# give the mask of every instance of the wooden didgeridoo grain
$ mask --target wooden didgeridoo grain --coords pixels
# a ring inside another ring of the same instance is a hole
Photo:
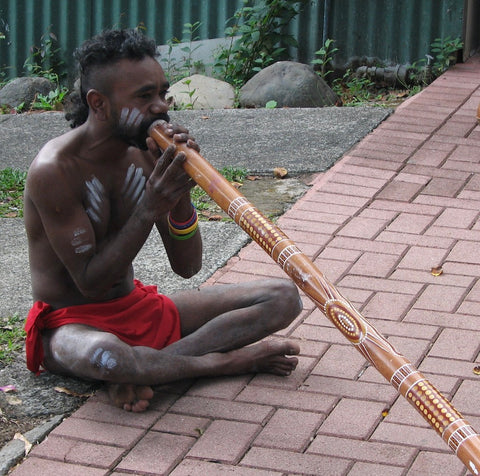
[[[185,171],[239,226],[277,262],[296,284],[317,306],[339,330],[382,375],[405,397],[442,438],[471,472],[478,476],[480,469],[480,436],[444,396],[361,315],[348,300],[344,298],[334,286],[279,228],[273,224],[262,214],[212,166],[197,152],[183,144],[176,143],[177,151],[183,151],[187,158],[184,164]],[[172,139],[163,133],[161,127],[153,124],[148,133],[163,151],[173,143]]]

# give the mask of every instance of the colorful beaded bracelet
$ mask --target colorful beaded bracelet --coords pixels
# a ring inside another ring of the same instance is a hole
[[[191,217],[187,221],[183,222],[179,222],[173,219],[169,213],[168,217],[169,233],[172,238],[179,240],[187,240],[192,237],[193,237],[197,230],[198,226],[198,216],[195,207],[193,207],[193,212]]]

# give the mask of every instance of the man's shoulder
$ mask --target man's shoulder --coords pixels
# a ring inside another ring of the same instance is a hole
[[[69,153],[75,140],[76,135],[74,130],[71,130],[60,136],[53,138],[43,145],[34,159],[29,169],[29,173],[40,172],[46,168],[47,168],[53,171],[51,167],[60,166],[65,159],[68,159]]]

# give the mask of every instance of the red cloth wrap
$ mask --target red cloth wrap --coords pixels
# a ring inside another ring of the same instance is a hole
[[[145,286],[135,279],[135,289],[129,294],[120,298],[104,302],[66,307],[54,311],[49,304],[39,301],[35,302],[27,317],[25,328],[27,333],[26,342],[26,356],[28,369],[38,374],[44,356],[41,333],[43,329],[51,329],[72,323],[84,324],[115,335],[124,342],[132,346],[145,346],[157,349],[161,349],[179,340],[181,336],[179,313],[173,301],[167,297],[158,293],[156,286]]]

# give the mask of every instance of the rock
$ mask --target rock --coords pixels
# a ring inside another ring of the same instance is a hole
[[[239,98],[241,107],[250,108],[265,107],[268,101],[277,101],[277,107],[293,107],[297,108],[333,106],[339,102],[338,98],[326,82],[307,65],[295,62],[281,61],[269,66],[258,73],[247,82],[240,90]]]
[[[30,107],[37,94],[48,95],[49,92],[56,89],[56,84],[43,77],[18,77],[5,85],[0,91],[0,105],[7,105],[11,107],[19,107],[23,102],[26,108]]]
[[[232,108],[234,104],[235,94],[234,89],[230,84],[217,79],[198,74],[196,74],[179,81],[171,86],[169,96],[173,97],[175,106],[179,109],[217,109]]]

